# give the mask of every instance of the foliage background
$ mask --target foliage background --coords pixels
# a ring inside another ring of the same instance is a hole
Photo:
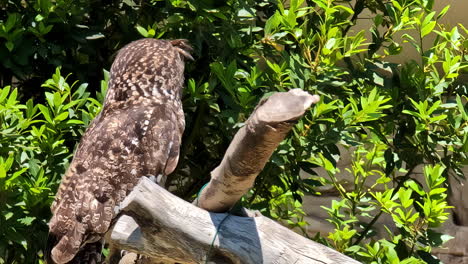
[[[334,233],[318,235],[315,239],[366,263],[415,263],[436,261],[430,254],[432,247],[440,246],[448,237],[435,231],[447,218],[447,177],[463,178],[461,166],[467,165],[468,139],[467,88],[456,79],[466,66],[467,30],[461,25],[452,29],[439,24],[438,20],[447,11],[433,12],[431,0],[365,1],[300,0],[287,2],[268,1],[153,0],[139,1],[84,1],[58,0],[16,1],[0,0],[0,37],[0,122],[0,263],[41,263],[50,214],[49,207],[61,176],[69,164],[75,146],[87,125],[99,110],[107,87],[107,73],[116,50],[139,37],[186,38],[193,44],[195,61],[187,64],[184,101],[187,123],[178,169],[169,179],[171,190],[189,200],[209,178],[209,173],[219,162],[232,137],[261,98],[271,93],[298,87],[321,95],[322,101],[304,117],[275,153],[258,179],[254,189],[241,201],[244,205],[296,228],[305,229],[301,202],[304,194],[319,195],[316,186],[333,185],[342,200],[333,202],[327,210],[336,229]],[[340,171],[335,167],[340,155],[337,144],[353,148],[353,163],[348,169],[356,180],[345,184],[339,181]],[[410,43],[420,57],[403,65],[393,64],[391,58],[402,52],[402,40]],[[354,32],[352,26],[365,9],[373,14],[373,23],[367,32]],[[395,222],[384,237],[376,237],[374,223],[383,214],[389,215]],[[411,172],[419,164],[426,164],[424,182],[411,178]],[[425,50],[420,43],[431,34],[437,36],[432,45]],[[314,170],[318,167],[324,168],[330,177],[318,177]],[[370,189],[363,183],[377,176]],[[309,173],[310,177],[300,177],[300,171]]]

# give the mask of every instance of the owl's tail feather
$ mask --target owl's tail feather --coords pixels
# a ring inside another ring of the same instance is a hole
[[[101,263],[101,256],[102,246],[101,242],[89,243],[83,245],[84,233],[84,228],[82,223],[76,223],[75,228],[71,228],[64,236],[58,236],[51,232],[49,233],[46,250],[46,263],[51,264],[80,263]]]
[[[45,260],[46,264],[54,264],[55,262],[53,261],[51,252],[53,248],[57,243],[58,238],[57,237],[54,233],[49,232],[46,245],[45,252]]]
[[[85,244],[79,251],[78,253],[70,263],[73,264],[84,264],[82,263],[91,264],[100,264],[104,262],[101,260],[103,244],[99,241],[98,242],[90,243]]]
[[[76,228],[71,228],[66,234],[62,236],[58,236],[52,233],[49,233],[48,243],[48,264],[59,264],[70,263],[77,254],[80,248],[83,238],[83,233],[79,232]],[[50,240],[51,244],[49,244]]]

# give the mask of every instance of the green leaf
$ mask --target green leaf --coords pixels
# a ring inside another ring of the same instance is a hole
[[[54,94],[49,92],[46,92],[45,94],[47,102],[50,108],[53,109],[54,107]]]
[[[11,52],[14,48],[14,43],[10,41],[7,41],[5,44],[6,48]]]
[[[432,21],[433,16],[434,18],[435,12],[435,11],[427,15],[422,23],[421,28],[421,36],[422,38],[431,33],[434,28],[435,27],[437,22],[436,21]]]
[[[16,87],[11,93],[7,101],[7,105],[11,106],[15,105],[17,101],[16,102],[18,92]]]
[[[56,121],[61,121],[65,120],[68,116],[68,112],[64,112],[58,115],[53,119]]]
[[[21,218],[17,220],[17,221],[26,226],[30,226],[32,223],[36,218],[37,217],[28,217],[30,216],[22,218]]]
[[[269,35],[273,33],[277,29],[281,22],[281,15],[276,10],[275,14],[268,19],[265,25],[265,30],[264,28],[265,34],[265,35]]]
[[[256,14],[255,15],[255,10],[251,8],[247,9],[243,8],[238,11],[237,16],[241,18],[254,18]]]
[[[398,190],[398,195],[402,205],[404,208],[408,208],[408,207],[412,206],[413,202],[413,199],[411,199],[412,191],[411,189],[400,188],[399,192]]]
[[[412,188],[410,189],[416,192],[421,196],[425,195],[425,191],[424,190],[415,180],[411,179],[408,180],[404,182],[406,183],[404,185],[408,188]]]
[[[378,85],[383,87],[384,85],[384,78],[381,77],[381,76],[374,72],[373,75],[373,79],[374,83]]]
[[[27,168],[22,168],[21,170],[17,171],[10,177],[6,180],[6,183],[7,187],[12,185],[13,181],[18,177],[22,175],[22,174],[28,170]]]
[[[333,38],[329,39],[325,45],[325,48],[329,50],[333,50],[332,49],[336,44],[337,41],[336,38]]]
[[[39,22],[43,20],[44,18],[41,14],[37,14],[39,15],[36,15],[35,20],[37,22]]]
[[[361,251],[361,246],[357,245],[356,245],[346,248],[346,252],[354,253],[354,254],[358,252],[360,249]]]
[[[151,38],[155,36],[156,35],[156,31],[153,29],[149,29],[148,32],[147,37]]]
[[[458,106],[458,110],[459,110],[462,116],[465,121],[468,121],[468,114],[465,110],[465,108],[461,100],[461,99],[460,95],[457,95],[456,100]],[[0,98],[0,103],[1,101],[1,96]]]
[[[441,18],[446,14],[450,7],[450,5],[446,5],[439,13],[437,17],[437,20]]]
[[[137,30],[140,34],[141,35],[144,37],[148,37],[148,35],[149,35],[147,30],[144,28],[138,25],[136,27]]]
[[[62,104],[62,100],[61,96],[59,92],[55,92],[57,93],[54,93],[53,98],[53,105],[55,109],[58,109]]]
[[[10,13],[12,14],[8,14],[8,17],[6,23],[4,25],[4,30],[7,32],[9,32],[15,25],[19,16],[17,13]]]
[[[40,110],[47,122],[52,124],[53,122],[53,120],[51,118],[50,113],[48,108],[41,104],[38,105],[38,106]]]
[[[83,125],[84,123],[82,120],[72,119],[68,120],[64,123],[71,125],[76,124]]]
[[[4,87],[4,88],[0,90],[1,91],[0,96],[0,103],[2,103],[7,97],[10,92],[11,87],[9,86],[8,86]]]
[[[6,171],[3,165],[4,164],[0,164],[0,179],[2,179],[6,177]]]
[[[448,190],[445,188],[435,188],[431,190],[430,189],[429,194],[430,196],[439,194],[444,193]]]

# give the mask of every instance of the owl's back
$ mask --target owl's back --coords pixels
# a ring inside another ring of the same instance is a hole
[[[141,176],[151,176],[163,183],[166,175],[174,170],[178,159],[181,136],[184,128],[184,119],[180,97],[183,82],[184,56],[178,49],[183,49],[172,45],[169,41],[145,39],[129,44],[120,51],[111,69],[109,88],[102,110],[86,131],[77,149],[72,162],[63,178],[52,207],[53,217],[49,223],[51,247],[51,259],[56,263],[69,263],[86,243],[92,244],[99,241],[108,230],[116,213],[116,207],[133,188]]]

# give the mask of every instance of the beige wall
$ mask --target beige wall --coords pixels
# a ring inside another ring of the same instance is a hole
[[[435,3],[435,10],[439,11],[445,6],[448,4],[452,6],[451,7],[448,12],[446,16],[441,19],[443,23],[453,27],[454,26],[460,23],[466,26],[468,26],[468,17],[466,13],[466,12],[468,8],[468,1],[464,0],[436,0]]]
[[[447,5],[451,6],[449,10],[443,18],[441,18],[440,23],[446,25],[448,29],[461,24],[468,28],[468,17],[467,13],[468,7],[468,0],[435,0],[434,11],[439,12]],[[397,56],[388,57],[389,61],[402,64],[409,59],[413,59],[417,61],[421,61],[417,54],[415,48],[408,43],[403,43],[399,40],[395,40],[402,45],[403,49],[402,53]],[[371,39],[371,36],[368,30],[374,21],[372,21],[373,15],[367,10],[360,15],[356,25],[351,29],[356,33],[364,29],[367,33],[367,39]],[[423,45],[426,49],[431,46],[436,35],[437,34],[433,33],[425,38]]]

